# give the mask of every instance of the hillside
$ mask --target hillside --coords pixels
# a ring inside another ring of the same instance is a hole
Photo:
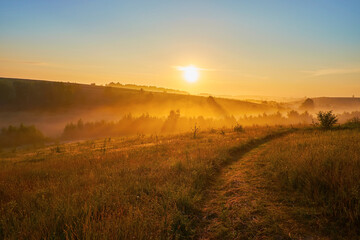
[[[313,98],[314,102],[316,108],[323,109],[327,109],[341,112],[344,111],[351,111],[360,110],[360,98],[354,97],[320,97],[316,98]]]
[[[158,92],[163,92],[181,94],[189,94],[188,92],[172,89],[159,87],[153,86],[140,85],[130,84],[125,84],[110,82],[112,83],[106,84],[106,86],[113,87],[129,89],[141,90],[145,91]]]
[[[88,85],[82,84],[22,79],[0,78],[0,111],[23,111],[42,110],[51,111],[63,109],[89,108],[104,107],[113,107],[121,110],[125,112],[130,112],[156,114],[168,114],[169,110],[179,109],[184,110],[184,114],[193,115],[217,116],[220,112],[224,114],[230,113],[236,115],[243,113],[254,113],[275,110],[265,104],[259,104],[242,101],[227,99],[170,93],[164,92],[156,92],[141,90],[116,87]]]
[[[180,94],[167,92],[151,91],[123,88],[118,85],[116,87],[36,80],[0,78],[0,127],[6,127],[11,124],[17,125],[21,123],[34,125],[47,135],[60,135],[65,125],[71,122],[77,122],[80,118],[86,122],[93,121],[117,121],[129,114],[135,117],[145,114],[150,116],[163,118],[168,117],[171,110],[179,113],[181,117],[192,118],[202,117],[207,118],[221,119],[229,117],[242,118],[241,124],[286,124],[279,112],[285,116],[293,109],[303,112],[299,107],[303,101],[280,103],[273,101],[258,101],[258,102],[208,96],[199,96],[180,93]],[[360,111],[360,98],[338,98],[324,97],[322,98],[313,98],[314,108],[308,111],[313,114],[320,110],[333,110],[337,113]],[[307,120],[297,117],[290,124],[311,121],[309,116],[304,116]],[[345,116],[340,118],[342,123],[353,116]],[[249,122],[249,116],[260,116],[258,120],[251,118]],[[153,86],[146,89],[157,89]],[[278,114],[272,117],[267,114]]]
[[[318,112],[319,111],[327,111],[331,110],[337,113],[349,112],[358,111],[360,110],[360,98],[354,97],[312,97],[314,98],[310,98],[313,102],[313,107],[312,109],[308,109],[309,112],[314,113]],[[299,109],[302,104],[306,99],[302,99],[300,100],[294,101],[283,104],[284,107],[291,107],[289,108]]]
[[[35,124],[43,131],[53,134],[62,130],[66,123],[72,121],[76,121],[81,118],[87,121],[112,120],[116,120],[129,113],[135,116],[146,114],[159,117],[167,117],[171,110],[179,110],[181,116],[192,117],[200,116],[217,118],[231,116],[236,116],[277,112],[281,109],[276,106],[268,104],[261,104],[229,99],[179,94],[163,92],[155,92],[140,90],[106,86],[100,86],[71,83],[46,81],[22,79],[0,78],[0,127],[12,124],[22,123]]]

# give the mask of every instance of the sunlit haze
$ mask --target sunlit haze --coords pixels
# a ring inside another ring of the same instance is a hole
[[[186,81],[190,83],[193,83],[197,81],[199,77],[199,69],[196,67],[192,65],[184,67],[178,67],[178,71],[179,70],[183,72],[183,76]]]
[[[99,1],[62,1],[0,1],[0,76],[36,79],[55,80],[69,82],[105,84],[115,82],[157,86],[182,90],[195,94],[202,93],[229,95],[252,95],[302,97],[307,96],[360,96],[360,2],[356,0],[342,1],[338,0],[302,1],[194,1],[190,4],[183,1],[117,1],[113,0]],[[172,66],[190,66],[191,64],[212,71],[178,70]]]
[[[0,0],[0,239],[242,239],[360,239],[360,0],[59,0]]]

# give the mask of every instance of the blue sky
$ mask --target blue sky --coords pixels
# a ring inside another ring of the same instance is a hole
[[[108,1],[9,1],[0,0],[0,76],[61,80],[87,83],[94,82],[103,84],[111,81],[162,86],[182,89],[195,93],[205,92],[237,95],[245,94],[290,96],[315,96],[326,95],[337,96],[360,95],[360,1],[264,1]],[[192,64],[211,71],[201,72],[199,81],[194,84],[185,83],[173,66]]]

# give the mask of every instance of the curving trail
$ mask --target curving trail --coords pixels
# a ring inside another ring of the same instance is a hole
[[[261,156],[266,148],[269,141],[275,138],[280,137],[285,134],[274,136],[254,144],[245,151],[239,152],[240,158],[224,168],[214,184],[207,190],[205,202],[203,208],[203,218],[198,230],[199,239],[326,239],[315,234],[307,227],[298,222],[289,214],[291,211],[291,205],[279,201],[278,193],[270,190],[261,170],[265,163],[261,161]]]

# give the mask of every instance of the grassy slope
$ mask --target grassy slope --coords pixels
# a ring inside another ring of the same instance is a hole
[[[269,128],[249,128],[243,133],[226,132],[224,136],[218,132],[203,132],[198,139],[191,138],[191,134],[110,139],[67,144],[36,149],[23,149],[12,152],[3,151],[0,156],[0,236],[7,238],[103,238],[110,237],[126,239],[171,238],[257,238],[285,239],[329,236],[333,238],[358,238],[355,227],[359,220],[359,205],[360,135],[358,130],[314,131],[301,130],[279,139],[274,139],[285,134],[289,130]]]
[[[148,113],[151,115],[156,115],[167,116],[171,110],[175,110],[180,109],[183,115],[192,116],[198,115],[218,117],[230,113],[234,115],[248,113],[276,112],[278,109],[266,104],[260,104],[237,100],[217,98],[211,98],[193,95],[189,95],[159,92],[142,91],[133,89],[98,86],[70,83],[56,82],[36,80],[0,78],[0,93],[4,90],[4,96],[0,97],[1,111],[24,111],[45,110],[47,111],[76,109],[85,110],[108,107],[106,108],[114,108],[124,114],[130,113],[139,114]],[[47,99],[46,103],[42,99]]]
[[[345,238],[358,238],[360,233],[357,227],[360,223],[360,135],[359,128],[353,130],[315,131],[298,133],[293,135],[288,136],[282,140],[276,141],[269,147],[264,155],[264,161],[269,163],[266,169],[268,179],[279,187],[284,192],[288,192],[288,197],[285,198],[300,208],[306,206],[308,210],[307,213],[299,211],[295,215],[304,221],[309,220],[309,223],[325,234],[339,238],[342,236],[348,236]],[[298,209],[294,208],[295,214]]]
[[[235,162],[224,169],[214,185],[206,191],[206,200],[203,208],[204,218],[198,229],[198,233],[202,239],[291,239],[307,239],[314,239],[310,237],[319,237],[293,218],[287,214],[292,207],[287,207],[277,200],[278,191],[271,191],[265,188],[267,184],[262,172],[257,170],[261,164],[261,155],[267,146],[261,146],[245,154],[239,161]]]
[[[360,213],[359,179],[360,175],[360,138],[359,129],[347,130],[322,131],[316,130],[301,130],[270,142],[264,146],[253,150],[238,161],[225,168],[213,187],[209,188],[206,193],[207,199],[203,207],[204,217],[203,222],[198,229],[199,235],[206,239],[320,239],[358,239],[360,234],[358,229]]]
[[[226,132],[225,135],[216,132],[201,133],[198,139],[194,139],[188,134],[165,137],[145,137],[91,141],[28,150],[24,149],[17,152],[1,152],[0,173],[0,236],[13,239],[20,238],[99,238],[110,237],[127,239],[131,237],[138,239],[181,237],[194,236],[194,223],[199,222],[201,205],[202,193],[222,165],[229,160],[228,148],[245,144],[251,139],[265,136],[276,130],[269,128],[250,128],[242,133]]]

